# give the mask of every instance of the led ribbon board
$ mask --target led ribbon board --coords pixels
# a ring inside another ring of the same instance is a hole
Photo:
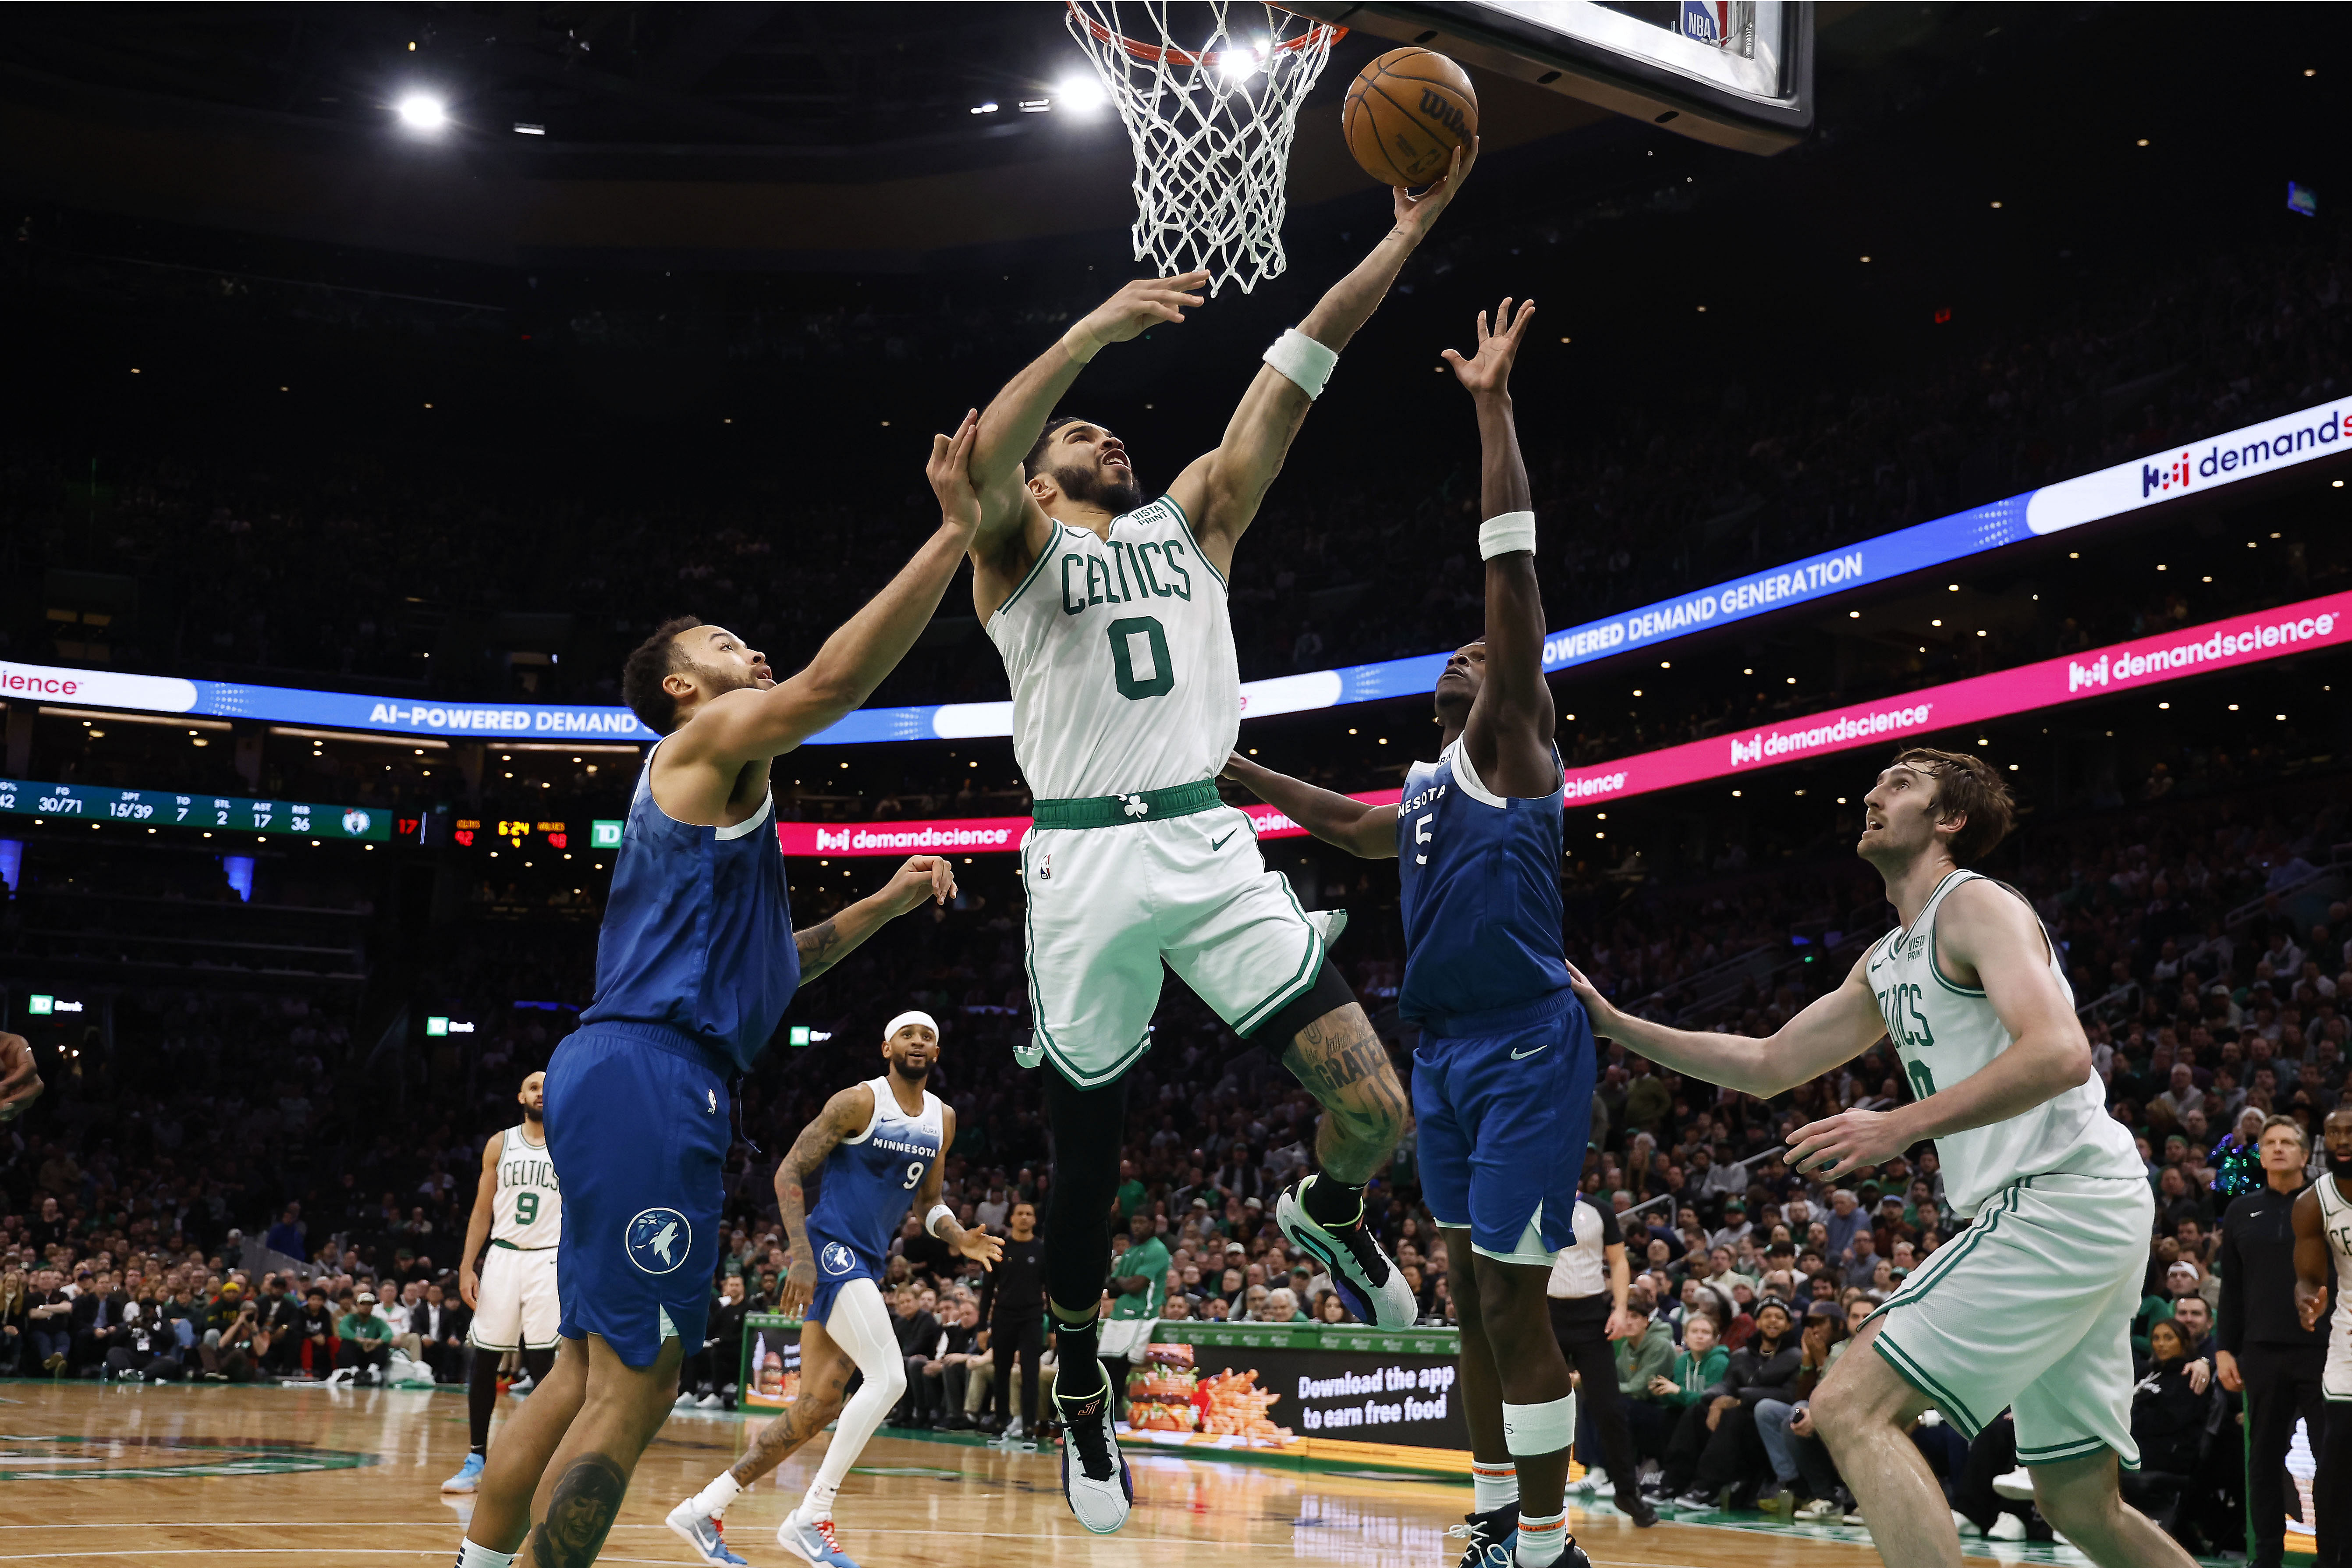
[[[186,826],[258,834],[276,832],[320,838],[388,840],[394,815],[389,809],[262,800],[207,795],[0,779],[0,813],[49,818]]]
[[[1547,636],[1543,665],[1548,674],[1923,570],[2352,449],[2352,401],[2313,407]],[[0,662],[0,698],[455,739],[604,741],[647,744],[659,738],[625,708],[407,701],[353,694]],[[1444,652],[1243,683],[1243,718],[1247,719],[1429,693],[1449,656]],[[865,744],[917,740],[1003,738],[1013,734],[1012,702],[1004,701],[861,709],[809,740],[811,744]]]
[[[1919,741],[1937,731],[2352,642],[2352,591],[2117,645],[1567,771],[1564,805],[1574,808],[1865,747]],[[856,824],[780,823],[778,837],[785,854],[837,856],[1003,852],[1018,849],[1031,818],[1007,817]],[[1269,805],[1244,805],[1261,838],[1301,836],[1307,831]],[[1352,795],[1368,805],[1395,804],[1401,789]]]

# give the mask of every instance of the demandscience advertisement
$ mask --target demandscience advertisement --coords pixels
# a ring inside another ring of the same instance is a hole
[[[1545,669],[1554,672],[1798,604],[1809,602],[2352,449],[2352,401],[2317,406],[1551,634],[1544,646]],[[449,738],[650,742],[657,737],[624,707],[411,701],[343,693],[0,662],[0,698]],[[1449,656],[1440,652],[1243,684],[1243,718],[1263,717],[1429,692]],[[814,745],[1006,737],[1013,732],[1012,703],[993,702],[861,709],[810,740]]]

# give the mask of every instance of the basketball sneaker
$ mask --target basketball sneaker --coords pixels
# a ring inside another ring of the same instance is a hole
[[[1354,1223],[1329,1228],[1309,1217],[1303,1205],[1303,1195],[1318,1176],[1309,1174],[1280,1194],[1276,1206],[1276,1223],[1286,1239],[1322,1261],[1342,1302],[1358,1321],[1384,1329],[1411,1328],[1419,1315],[1413,1291],[1364,1223],[1360,1210]]]
[[[731,1552],[724,1543],[722,1521],[718,1516],[702,1513],[691,1498],[674,1508],[665,1521],[667,1528],[695,1552],[698,1561],[707,1564],[745,1564],[748,1560]]]
[[[832,1519],[804,1520],[797,1509],[780,1525],[777,1535],[779,1544],[813,1568],[857,1568],[857,1564],[840,1548]]]
[[[485,1468],[485,1456],[469,1452],[460,1470],[441,1483],[440,1490],[445,1493],[472,1493],[477,1491]]]
[[[1066,1399],[1057,1384],[1052,1397],[1066,1431],[1061,1458],[1062,1484],[1067,1502],[1082,1525],[1091,1532],[1104,1535],[1117,1531],[1126,1521],[1132,1501],[1132,1479],[1117,1443],[1112,1387],[1107,1367],[1102,1369],[1102,1383],[1095,1393],[1074,1401]]]
[[[1516,1560],[1519,1504],[1513,1502],[1486,1512],[1467,1515],[1463,1524],[1448,1528],[1447,1536],[1467,1542],[1457,1568],[1511,1568]]]

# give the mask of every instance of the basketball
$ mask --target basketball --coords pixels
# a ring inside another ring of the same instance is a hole
[[[1385,53],[1368,64],[1349,86],[1343,107],[1343,130],[1349,150],[1360,166],[1382,184],[1418,189],[1445,174],[1454,150],[1467,143],[1477,132],[1478,106],[1475,92],[1465,70],[1449,58],[1419,47],[1404,47]]]

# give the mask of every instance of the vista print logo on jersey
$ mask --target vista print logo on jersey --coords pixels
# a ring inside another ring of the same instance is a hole
[[[838,1277],[849,1274],[856,1266],[855,1253],[844,1242],[829,1242],[821,1249],[819,1262],[827,1274]]]
[[[624,1246],[631,1262],[642,1271],[656,1276],[669,1274],[683,1265],[692,1247],[690,1224],[680,1211],[668,1207],[651,1207],[633,1216],[625,1228]]]

